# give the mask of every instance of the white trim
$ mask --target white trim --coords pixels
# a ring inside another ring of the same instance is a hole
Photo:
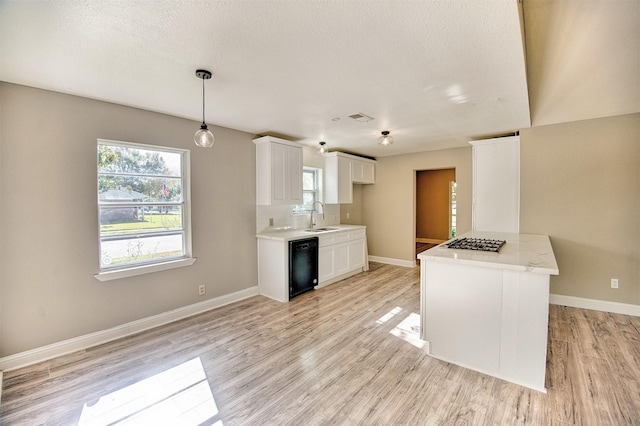
[[[627,304],[623,303],[584,298],[564,295],[550,294],[550,304],[567,306],[580,308],[607,312],[635,316],[640,316],[640,305]]]
[[[258,287],[254,286],[243,290],[204,301],[131,322],[112,328],[88,334],[19,353],[0,358],[0,371],[7,371],[20,368],[90,347],[105,343],[169,323],[195,315],[258,295]]]
[[[137,264],[129,267],[125,266],[119,267],[105,268],[93,277],[101,281],[107,281],[192,265],[196,260],[192,254],[191,203],[191,181],[190,150],[157,145],[152,145],[119,141],[97,138],[97,147],[104,146],[114,146],[126,149],[139,149],[156,152],[172,153],[180,155],[180,167],[181,175],[176,177],[180,179],[182,195],[180,202],[169,202],[170,205],[182,206],[182,226],[181,230],[183,234],[182,251],[184,258],[166,261],[153,259],[146,264]],[[109,206],[109,203],[102,204],[97,191],[97,204],[98,220],[100,224],[100,212],[102,207]],[[99,245],[99,256],[102,257],[102,241],[100,227],[98,227]],[[98,182],[101,173],[97,164],[97,175]],[[134,177],[136,174],[125,173]],[[143,205],[154,205],[149,203],[143,203]],[[160,175],[148,175],[152,176],[162,176]],[[99,263],[102,265],[102,258]],[[165,204],[161,202],[157,204]]]
[[[415,261],[410,261],[399,259],[381,257],[369,255],[368,258],[369,261],[405,267],[415,267],[416,265]]]
[[[144,274],[156,272],[189,266],[196,262],[197,258],[186,258],[177,260],[138,266],[130,268],[113,270],[99,273],[93,276],[100,281],[107,281],[141,275]]]

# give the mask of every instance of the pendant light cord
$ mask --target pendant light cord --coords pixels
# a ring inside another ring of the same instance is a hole
[[[203,91],[203,125],[205,125],[205,87],[204,82],[205,84],[205,79],[206,78],[202,77]]]

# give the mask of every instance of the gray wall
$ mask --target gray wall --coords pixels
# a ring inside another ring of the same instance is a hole
[[[537,127],[521,130],[521,199],[520,230],[524,233],[537,233],[550,235],[561,274],[551,279],[551,293],[640,305],[640,113],[613,117]],[[610,278],[619,278],[619,289],[610,289]]]
[[[217,141],[212,149],[196,148],[191,137],[199,126],[197,122],[93,100],[0,82],[1,127],[0,132],[0,233],[2,240],[0,255],[0,356],[5,356],[85,334],[102,330],[244,289],[257,285],[255,230],[255,150],[251,135],[238,131],[212,126]],[[93,277],[98,271],[98,225],[96,183],[96,142],[98,138],[191,149],[193,255],[199,259],[193,266],[101,283]],[[207,296],[198,297],[198,284],[207,284]]]

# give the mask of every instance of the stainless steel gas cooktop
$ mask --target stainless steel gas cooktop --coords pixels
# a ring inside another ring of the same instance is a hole
[[[490,239],[474,238],[469,238],[465,237],[463,238],[459,238],[450,242],[444,244],[447,248],[454,249],[474,250],[477,251],[493,252],[497,253],[507,241],[501,240]]]

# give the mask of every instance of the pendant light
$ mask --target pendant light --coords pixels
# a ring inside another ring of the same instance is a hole
[[[328,148],[326,148],[326,144],[324,141],[320,141],[322,142],[319,142],[319,146],[317,150],[318,154],[324,154],[328,152]]]
[[[214,136],[212,132],[208,130],[207,126],[205,122],[205,92],[204,81],[211,78],[212,74],[209,70],[199,69],[195,73],[197,77],[202,79],[203,83],[203,119],[202,124],[199,130],[195,133],[194,137],[194,141],[197,146],[204,147],[209,147],[213,146],[214,142]]]
[[[383,146],[387,146],[393,144],[393,137],[391,136],[389,131],[383,131],[381,132],[382,136],[378,138],[378,143]]]

